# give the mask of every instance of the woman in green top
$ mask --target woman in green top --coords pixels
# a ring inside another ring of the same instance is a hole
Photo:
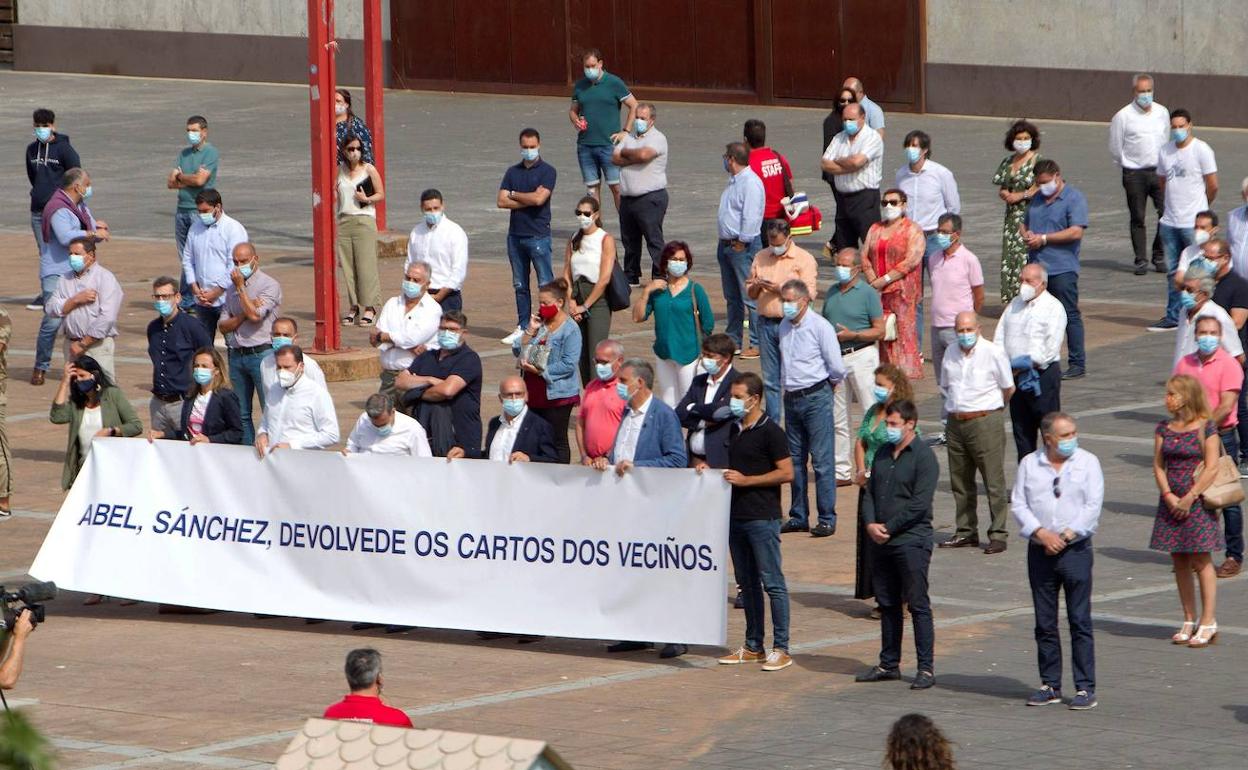
[[[142,433],[142,423],[121,390],[114,385],[94,358],[85,355],[65,365],[64,373],[50,410],[50,422],[54,424],[66,424],[70,425],[62,478],[62,489],[69,490],[89,453],[94,438],[112,436],[134,437]]]
[[[859,510],[861,510],[864,492],[871,465],[878,450],[887,443],[887,427],[884,419],[887,406],[899,400],[913,400],[913,389],[904,372],[895,364],[883,364],[874,371],[875,383],[873,391],[876,402],[866,412],[857,434],[854,450],[854,469],[853,482],[860,487],[859,498]],[[869,599],[874,597],[866,532],[859,521],[856,551],[856,574],[854,599]],[[872,617],[878,619],[878,606],[872,613]]]
[[[667,278],[653,280],[647,285],[632,310],[634,322],[641,323],[654,314],[655,320],[656,387],[654,392],[668,405],[674,407],[688,390],[696,373],[702,338],[714,331],[714,316],[705,290],[686,275],[694,262],[688,245],[680,240],[666,243],[661,255],[659,269]]]
[[[1018,120],[1007,131],[1004,144],[1013,154],[1002,160],[992,180],[999,188],[999,196],[1006,204],[1004,223],[1001,271],[1001,298],[1003,303],[1009,303],[1018,292],[1022,267],[1026,264],[1028,253],[1020,231],[1028,203],[1037,191],[1033,167],[1040,158],[1038,151],[1041,141],[1039,131],[1035,125],[1025,120]]]

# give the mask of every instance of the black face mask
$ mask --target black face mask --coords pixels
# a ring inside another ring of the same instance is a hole
[[[76,379],[75,386],[81,393],[89,393],[95,390],[96,382],[94,378]]]

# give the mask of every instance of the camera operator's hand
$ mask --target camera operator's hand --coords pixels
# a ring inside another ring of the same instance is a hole
[[[15,622],[13,630],[13,634],[16,639],[25,639],[34,629],[34,624],[32,618],[32,612],[28,609],[24,609],[18,616]]]

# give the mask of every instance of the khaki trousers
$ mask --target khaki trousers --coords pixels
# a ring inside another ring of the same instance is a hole
[[[337,223],[336,251],[339,264],[343,272],[348,296],[348,307],[373,307],[379,311],[382,305],[378,274],[376,243],[377,239],[376,219],[366,215],[339,216]]]
[[[991,520],[987,533],[989,540],[1005,541],[1007,536],[1008,493],[1004,472],[1004,455],[1006,440],[1003,409],[965,422],[950,415],[946,426],[947,453],[952,493],[955,501],[957,536],[978,538],[977,497],[976,472],[982,477],[986,489]]]

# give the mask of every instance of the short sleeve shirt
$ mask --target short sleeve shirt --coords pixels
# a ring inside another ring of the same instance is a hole
[[[1213,302],[1229,313],[1236,309],[1248,309],[1248,280],[1230,271],[1227,275],[1217,281],[1212,298]],[[1245,350],[1248,350],[1248,323],[1245,323],[1244,327],[1238,331],[1241,344]]]
[[[219,155],[217,148],[206,141],[201,149],[197,149],[193,146],[188,146],[182,149],[177,160],[178,167],[183,174],[194,174],[202,167],[210,171],[210,175],[205,185],[197,187],[188,186],[178,189],[177,211],[182,212],[196,211],[197,207],[195,200],[196,195],[204,188],[215,188],[216,184]]]
[[[351,721],[410,728],[413,726],[409,717],[401,710],[385,705],[379,697],[350,694],[346,696],[343,700],[327,708],[323,716],[328,719]]]
[[[1040,193],[1033,197],[1026,210],[1024,221],[1028,229],[1038,234],[1054,233],[1076,225],[1087,228],[1089,219],[1086,197],[1078,190],[1067,183],[1050,203]],[[1040,249],[1029,252],[1028,262],[1039,262],[1047,271],[1050,276],[1079,271],[1079,256],[1082,238],[1067,243],[1046,245]]]
[[[656,127],[651,126],[641,137],[631,132],[620,144],[620,149],[632,149],[651,148],[658,154],[649,162],[620,167],[621,194],[627,196],[638,196],[667,188],[666,168],[668,157],[668,142],[664,134]]]
[[[612,134],[619,132],[621,128],[620,105],[630,94],[629,88],[620,78],[609,72],[604,72],[603,76],[596,82],[583,77],[574,84],[573,101],[579,105],[580,113],[587,122],[587,129],[578,135],[578,144],[588,146],[612,146]]]
[[[852,331],[862,331],[870,328],[874,319],[882,316],[882,305],[878,291],[869,285],[863,278],[859,277],[850,289],[842,293],[837,286],[829,287],[822,309],[822,316],[839,331],[838,324]]]
[[[1194,228],[1196,214],[1209,208],[1203,176],[1217,172],[1214,151],[1203,141],[1195,137],[1186,147],[1180,148],[1172,141],[1161,147],[1158,158],[1157,173],[1166,179],[1165,192],[1165,208],[1159,223],[1178,228]]]
[[[784,178],[792,179],[792,173],[786,158],[769,147],[763,147],[751,150],[749,158],[749,166],[763,182],[765,194],[764,219],[784,218],[784,207],[780,200],[785,197]]]
[[[932,285],[932,326],[941,328],[953,327],[956,316],[959,312],[974,310],[973,288],[984,284],[982,269],[977,257],[962,244],[950,256],[941,251],[933,253],[928,259]]]
[[[778,461],[790,456],[786,434],[776,423],[764,414],[753,427],[743,430],[739,422],[731,426],[728,448],[729,459],[728,467],[747,476],[757,476],[773,471]],[[771,486],[742,487],[733,486],[731,491],[730,518],[736,520],[768,520],[781,518],[781,484]]]
[[[1222,393],[1230,391],[1237,393],[1242,389],[1244,381],[1244,370],[1237,360],[1220,346],[1207,361],[1202,361],[1197,353],[1189,354],[1180,359],[1174,370],[1175,375],[1185,374],[1193,377],[1201,384],[1212,412],[1220,402]],[[1238,425],[1237,410],[1233,407],[1219,425],[1219,429],[1226,429]]]
[[[510,211],[509,235],[520,237],[550,238],[551,204],[557,176],[555,168],[540,157],[532,166],[526,167],[523,162],[510,166],[504,176],[500,189],[523,193],[534,192],[539,186],[551,191],[552,195],[543,206],[530,206]]]
[[[474,456],[482,441],[480,411],[482,383],[482,368],[480,356],[465,344],[442,357],[439,350],[430,350],[416,357],[408,368],[411,373],[444,379],[457,374],[467,385],[450,401],[455,438],[454,445],[463,447],[469,457]]]

